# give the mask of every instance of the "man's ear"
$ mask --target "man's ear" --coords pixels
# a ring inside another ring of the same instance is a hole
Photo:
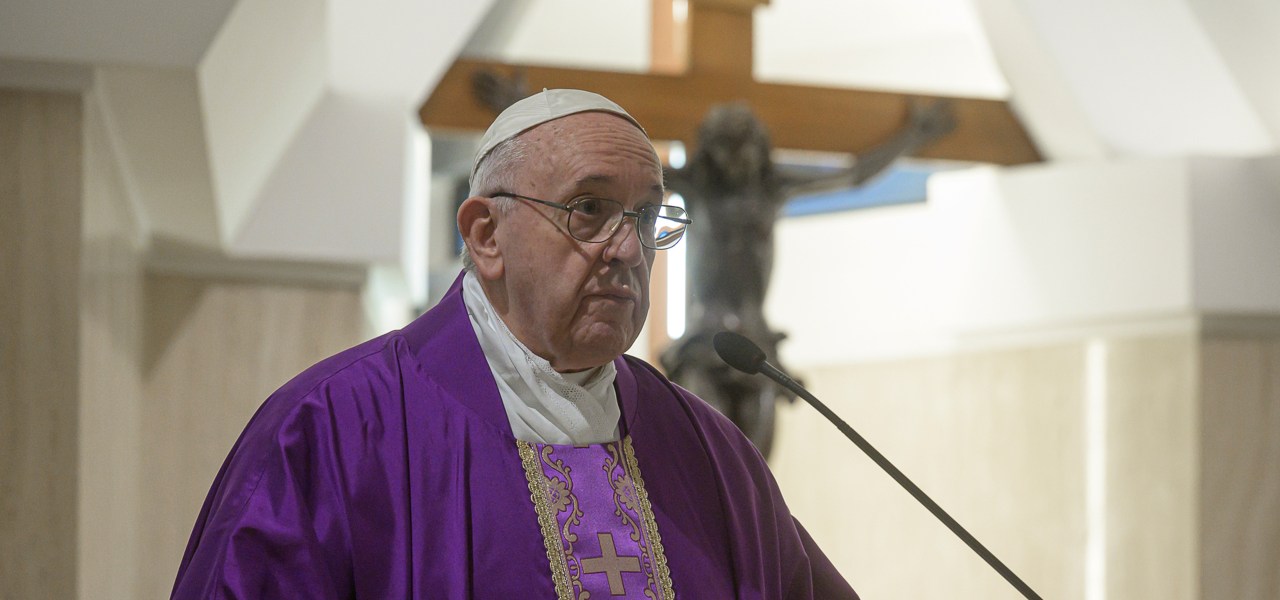
[[[497,242],[497,226],[500,215],[493,199],[479,196],[471,196],[462,203],[457,213],[457,223],[464,242],[476,267],[476,274],[487,280],[497,280],[503,275],[503,264],[501,252]]]

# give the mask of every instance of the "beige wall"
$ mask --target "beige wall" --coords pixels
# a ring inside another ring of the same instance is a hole
[[[137,573],[142,598],[167,598],[190,532],[209,487],[232,444],[261,402],[284,382],[314,362],[360,341],[364,324],[357,288],[273,284],[252,281],[153,275],[146,278],[147,327],[143,365],[144,403],[139,426],[142,497],[138,508],[146,517],[141,520]]]
[[[1195,331],[1185,335],[1140,337],[1109,340],[1105,377],[1106,425],[1105,464],[1105,549],[1105,590],[1108,598],[1197,598],[1199,571],[1197,567],[1198,547],[1197,498],[1199,431],[1197,408],[1204,400],[1198,392],[1200,340]]]
[[[804,372],[811,389],[1046,598],[1274,599],[1280,596],[1280,441],[1280,329],[1272,325],[1244,335],[1217,336],[1191,318],[1183,331],[1084,336],[1074,341],[1017,344],[929,357],[827,367]],[[1018,598],[1019,594],[808,406],[794,405],[783,408],[773,466],[791,506],[847,577],[868,597]]]
[[[1259,600],[1280,598],[1280,474],[1280,335],[1210,335],[1203,344],[1200,388],[1205,401],[1200,405],[1201,445],[1199,494],[1201,597]]]
[[[219,278],[144,274],[138,254],[126,241],[111,236],[86,246],[83,332],[81,466],[80,598],[167,598],[194,521],[221,462],[252,414],[269,393],[307,366],[360,340],[364,325],[357,288],[346,286],[287,284]]]
[[[75,590],[78,394],[78,338],[77,317],[81,206],[81,110],[79,94],[29,92],[0,89],[0,598],[73,597]]]
[[[806,384],[975,536],[1046,598],[1082,598],[1085,521],[1082,509],[1085,481],[1083,454],[1085,354],[1079,343],[977,352],[819,369],[806,373]],[[794,511],[846,576],[865,597],[972,598],[1020,597],[1010,586],[893,481],[807,406],[799,403],[784,409],[773,468]]]
[[[202,276],[147,274],[147,256],[93,90],[85,95],[0,90],[0,373],[0,598],[166,598],[193,522],[222,459],[256,407],[272,390],[312,363],[361,340],[365,326],[359,291],[347,272],[336,278],[325,275],[327,267],[248,266],[217,256],[191,267]],[[208,274],[238,270],[256,274],[246,279]],[[181,261],[164,261],[166,273],[181,272]]]
[[[139,423],[142,396],[139,365],[143,324],[141,251],[138,244],[139,230],[125,193],[94,92],[88,93],[84,107],[84,205],[82,231],[80,315],[80,371],[78,583],[82,598],[138,598],[135,568],[137,561],[141,490],[139,486]]]

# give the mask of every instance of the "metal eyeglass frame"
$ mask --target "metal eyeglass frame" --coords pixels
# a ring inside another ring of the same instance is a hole
[[[574,234],[570,222],[576,205],[587,200],[595,200],[609,202],[622,206],[621,202],[607,198],[593,197],[584,197],[573,200],[570,204],[558,203],[507,192],[495,192],[489,197],[505,197],[533,202],[566,211],[566,231],[576,240],[587,243],[603,243],[611,240],[627,217],[632,217],[636,222],[635,232],[642,245],[653,250],[664,250],[672,248],[678,244],[688,226],[692,223],[691,219],[679,217],[669,217],[659,216],[654,218],[666,219],[685,225],[680,231],[680,237],[671,245],[664,247],[649,244],[641,234],[639,225],[642,212],[649,209],[660,210],[665,207],[678,209],[684,211],[681,207],[669,205],[649,205],[644,207],[639,211],[629,211],[623,208],[622,216],[603,239],[597,240],[584,240]]]

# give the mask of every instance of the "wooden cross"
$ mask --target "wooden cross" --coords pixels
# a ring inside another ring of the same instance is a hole
[[[579,88],[601,93],[627,109],[655,140],[679,140],[692,148],[698,124],[712,105],[738,100],[745,101],[771,132],[774,147],[860,154],[891,136],[906,122],[910,101],[923,97],[897,93],[764,83],[753,80],[753,9],[769,0],[689,0],[687,65],[677,59],[675,69],[657,56],[671,56],[670,48],[686,38],[673,30],[669,19],[671,0],[655,0],[654,65],[658,70],[675,71],[637,74],[528,65],[524,66],[460,59],[455,62],[420,109],[422,124],[433,129],[486,130],[496,114],[476,99],[471,83],[476,72],[491,71],[510,76],[518,70],[524,74],[530,92],[548,88]],[[958,124],[951,134],[922,150],[916,156],[1011,165],[1040,161],[1040,155],[1006,101],[965,98],[949,98]],[[665,2],[667,20],[658,18]]]
[[[601,548],[602,556],[595,558],[583,559],[581,562],[583,574],[606,573],[610,588],[611,595],[622,595],[626,593],[622,579],[622,572],[630,572],[637,573],[641,572],[639,559],[635,556],[617,556],[614,541],[611,533],[597,533],[598,538]]]

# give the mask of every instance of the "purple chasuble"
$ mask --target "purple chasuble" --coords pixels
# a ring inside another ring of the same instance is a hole
[[[595,600],[610,599],[616,582],[628,597],[665,598],[667,580],[675,597],[687,599],[857,598],[853,591],[790,514],[763,459],[731,422],[641,361],[625,356],[615,360],[623,441],[581,448],[530,444],[514,439],[495,383],[466,313],[459,278],[440,304],[409,325],[322,361],[278,389],[254,415],[222,466],[197,519],[175,582],[172,598],[308,598],[585,599],[569,580],[569,596],[555,577],[557,549],[567,576],[571,558],[582,586]],[[563,497],[550,493],[557,459],[573,474],[581,522],[566,528],[573,513],[556,512],[550,523],[537,497],[557,508]],[[638,540],[623,517],[638,521]],[[572,555],[564,553],[569,534],[575,535]],[[542,490],[531,474],[549,483]]]

